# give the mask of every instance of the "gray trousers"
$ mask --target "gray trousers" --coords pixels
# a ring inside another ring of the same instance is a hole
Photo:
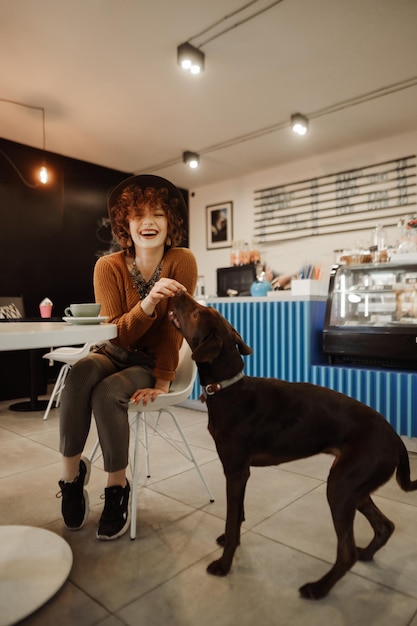
[[[129,438],[129,428],[127,406],[134,391],[139,388],[154,387],[154,378],[150,367],[137,365],[129,366],[98,352],[93,352],[73,365],[68,375],[61,398],[60,421],[60,452],[66,457],[74,456],[83,452],[90,428],[92,413],[95,418],[104,461],[105,472],[116,472],[126,468],[128,464]],[[125,352],[118,348],[120,355]]]

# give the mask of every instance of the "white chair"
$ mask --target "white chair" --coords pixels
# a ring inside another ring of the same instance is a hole
[[[43,358],[64,363],[60,370],[52,392],[42,420],[47,420],[54,401],[57,408],[59,405],[61,394],[65,385],[66,378],[72,366],[83,357],[87,356],[90,350],[91,344],[88,342],[81,347],[61,347],[51,351],[43,355]]]
[[[191,395],[197,373],[196,363],[191,359],[191,351],[188,344],[184,341],[180,350],[178,366],[174,380],[171,385],[169,393],[158,395],[153,402],[149,402],[145,408],[141,402],[137,405],[129,402],[130,424],[134,437],[133,468],[131,462],[132,484],[130,539],[136,539],[137,499],[139,480],[139,446],[143,446],[145,453],[145,466],[147,477],[150,477],[149,454],[151,444],[154,436],[159,436],[191,462],[193,463],[209,497],[210,502],[214,502],[214,497],[190,447],[183,431],[172,409],[176,405],[186,400]],[[163,414],[170,415],[182,441],[175,440],[169,432],[162,427],[160,420]],[[94,462],[99,444],[98,440],[90,455],[90,461]],[[143,442],[140,437],[140,424],[143,424]],[[148,436],[148,428],[152,431],[151,437]],[[156,413],[156,417],[152,420],[150,416]]]

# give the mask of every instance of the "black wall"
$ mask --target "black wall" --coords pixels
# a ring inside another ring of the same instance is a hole
[[[27,316],[39,316],[38,304],[46,296],[54,302],[53,316],[62,316],[65,307],[72,302],[91,301],[93,297],[92,280],[93,267],[99,255],[110,248],[111,232],[106,223],[107,213],[106,202],[108,191],[130,174],[46,152],[45,159],[52,182],[33,189],[26,186],[1,151],[11,159],[27,181],[31,183],[36,182],[35,174],[42,163],[44,152],[0,138],[0,296],[23,295]]]
[[[106,223],[107,213],[106,200],[109,190],[129,174],[54,154],[41,151],[0,138],[0,296],[23,296],[26,317],[39,317],[39,303],[46,296],[54,302],[53,316],[61,317],[66,306],[71,302],[93,301],[92,271],[99,254],[110,249],[111,233]],[[30,393],[30,364],[28,351],[0,352],[0,400],[27,397]],[[36,351],[36,388],[39,395],[46,392],[48,380],[56,374],[61,364],[48,369],[47,362],[41,357],[48,349]],[[34,189],[26,186],[8,159],[12,161],[26,181],[33,185],[44,157],[52,180]]]

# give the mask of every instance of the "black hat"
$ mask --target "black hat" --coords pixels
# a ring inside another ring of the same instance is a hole
[[[119,183],[110,193],[108,197],[108,207],[110,218],[111,220],[111,209],[116,203],[119,197],[126,187],[133,185],[141,188],[143,191],[148,188],[160,189],[165,188],[168,192],[169,200],[178,199],[178,209],[182,214],[186,214],[187,210],[183,195],[175,185],[166,179],[155,175],[136,175],[128,178]]]

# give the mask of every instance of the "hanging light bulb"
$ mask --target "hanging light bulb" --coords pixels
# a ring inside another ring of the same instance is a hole
[[[39,175],[39,179],[41,183],[42,184],[46,184],[48,181],[48,172],[45,163],[45,159],[40,169]],[[45,157],[46,140],[45,117],[45,110],[46,109],[42,108],[42,117],[43,139],[43,149],[44,155]]]
[[[46,184],[48,181],[48,171],[45,165],[42,165],[39,172],[39,179],[42,184]]]
[[[37,188],[41,184],[47,184],[49,177],[48,171],[45,164],[45,157],[43,160],[43,163],[39,171],[37,180],[40,182],[32,183],[26,180],[12,160],[0,149],[0,152],[15,170],[24,184],[31,188]],[[42,147],[44,158],[45,156],[46,146],[45,111],[44,107],[30,105],[17,101],[4,98],[0,98],[0,102],[3,102],[35,110],[41,111],[42,115]]]

